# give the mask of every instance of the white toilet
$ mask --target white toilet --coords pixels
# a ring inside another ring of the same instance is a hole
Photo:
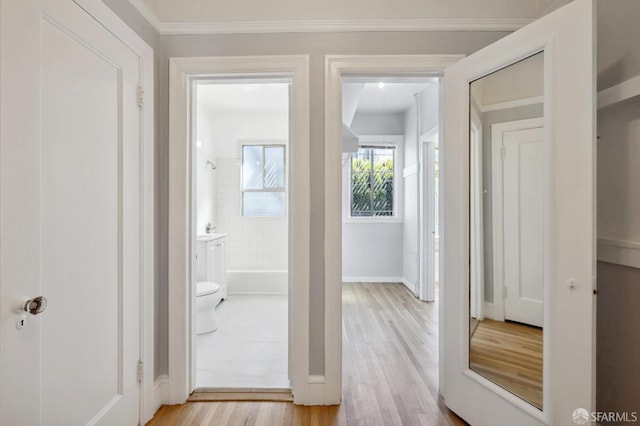
[[[196,330],[197,334],[202,334],[209,333],[218,329],[218,326],[215,309],[222,298],[221,286],[214,282],[207,281],[197,282],[196,315]]]

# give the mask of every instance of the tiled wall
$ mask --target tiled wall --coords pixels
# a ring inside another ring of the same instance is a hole
[[[216,195],[217,227],[216,232],[228,234],[227,244],[228,270],[286,270],[288,254],[287,246],[288,238],[288,221],[286,217],[280,218],[258,218],[241,216],[240,163],[239,158],[219,158],[215,161],[217,165],[216,176]]]

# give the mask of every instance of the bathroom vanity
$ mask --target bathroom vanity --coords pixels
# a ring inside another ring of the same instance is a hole
[[[196,281],[212,281],[218,283],[221,287],[221,295],[223,300],[227,298],[227,291],[226,244],[227,238],[226,234],[218,233],[213,234],[206,234],[198,235],[197,242]]]

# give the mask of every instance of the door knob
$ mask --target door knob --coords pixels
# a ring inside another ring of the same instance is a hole
[[[41,313],[46,309],[47,305],[47,300],[44,296],[40,296],[35,298],[25,301],[22,306],[22,310],[33,315],[37,315]]]

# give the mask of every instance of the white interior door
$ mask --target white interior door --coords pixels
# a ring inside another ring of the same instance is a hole
[[[543,326],[544,239],[544,136],[543,127],[529,129],[517,130],[502,133],[503,159],[502,157],[503,177],[504,277],[506,290],[504,294],[504,319],[541,327]]]
[[[595,272],[595,185],[595,130],[594,13],[593,0],[576,0],[565,6],[466,58],[445,71],[445,139],[442,160],[443,175],[444,271],[442,291],[444,312],[440,335],[443,348],[440,363],[443,381],[440,386],[447,406],[473,425],[573,425],[572,413],[577,408],[595,411],[595,327],[595,306],[593,293]],[[469,369],[469,300],[470,206],[469,193],[470,83],[480,78],[539,52],[544,54],[544,255],[544,318],[543,411],[537,408]]]
[[[135,425],[139,420],[138,362],[140,351],[140,114],[137,102],[139,58],[103,26],[72,1],[59,0],[1,0],[1,92],[0,177],[1,181],[0,284],[1,315],[0,342],[0,425]],[[25,314],[23,327],[18,311],[21,300],[44,295],[49,305],[38,315]]]
[[[420,193],[421,197],[420,213],[421,225],[421,243],[418,269],[421,275],[418,298],[424,301],[435,301],[435,278],[436,258],[435,254],[436,246],[435,238],[436,234],[436,211],[437,207],[435,190],[436,188],[436,160],[435,155],[436,145],[435,141],[422,142],[421,151],[420,183],[421,187]],[[432,138],[437,140],[437,133]]]

